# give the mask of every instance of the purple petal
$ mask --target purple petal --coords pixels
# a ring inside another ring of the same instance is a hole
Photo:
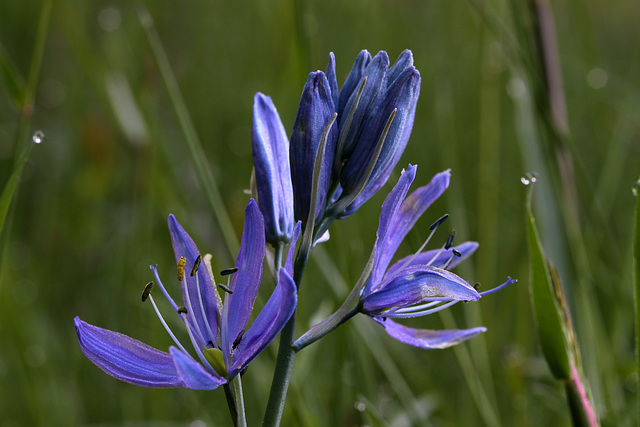
[[[413,259],[413,255],[410,255],[394,263],[386,272],[385,277],[391,277],[401,268],[417,265],[429,265],[433,267],[440,268],[451,258],[451,261],[446,269],[451,270],[471,255],[479,246],[477,242],[468,241],[448,249],[443,249],[441,252],[439,249],[426,251],[419,254]],[[460,257],[452,255],[455,248],[461,255]],[[412,261],[408,264],[405,263],[410,260]],[[436,258],[439,251],[440,253]]]
[[[221,349],[225,356],[225,363],[229,363],[233,343],[241,332],[245,329],[249,319],[260,283],[262,275],[265,246],[264,228],[262,216],[254,199],[250,199],[245,211],[245,222],[240,248],[235,267],[239,270],[233,275],[230,285],[232,293],[226,295],[223,307],[221,331]]]
[[[183,382],[185,387],[197,390],[212,390],[227,382],[225,379],[216,374],[215,376],[208,372],[201,364],[194,360],[191,356],[172,346],[169,350],[177,372]]]
[[[463,301],[476,301],[481,297],[475,289],[460,277],[448,271],[427,266],[418,265],[406,268],[398,272],[396,276],[386,280],[380,287],[362,298],[364,310],[371,313],[394,307],[406,307],[426,300],[430,297],[443,297]]]
[[[389,66],[389,59],[386,52],[380,51],[371,61],[365,70],[361,79],[357,84],[343,110],[344,120],[339,124],[340,134],[344,133],[345,141],[340,154],[340,162],[351,157],[351,153],[361,141],[361,134],[366,121],[372,112],[387,86],[386,74]],[[363,89],[356,109],[348,129],[344,127],[346,124],[346,118],[356,100],[358,94],[359,86],[365,77],[367,80]],[[346,190],[345,184],[341,175],[341,183]]]
[[[296,285],[286,269],[280,269],[279,281],[276,288],[260,313],[242,338],[236,349],[232,359],[232,363],[228,367],[229,377],[232,378],[245,367],[270,343],[285,325],[295,310],[297,299]]]
[[[294,205],[295,219],[304,221],[308,219],[310,205],[315,162],[322,136],[327,126],[336,110],[334,105],[328,80],[323,72],[319,71],[310,73],[301,97],[290,141],[290,158],[294,195]],[[331,168],[333,161],[338,131],[334,123],[329,132],[324,154],[318,196],[316,218],[324,212],[326,195],[330,184]]]
[[[217,342],[218,320],[219,315],[216,300],[216,296],[212,281],[205,268],[199,268],[195,276],[191,276],[191,271],[200,252],[194,242],[177,220],[171,213],[168,218],[168,225],[171,237],[176,263],[182,256],[186,258],[184,277],[182,284],[183,299],[188,311],[188,318],[191,324],[195,323],[203,335],[206,341]],[[201,292],[203,313],[198,296]],[[188,301],[192,302],[189,308]],[[187,288],[189,297],[187,299]]]
[[[366,50],[362,50],[358,55],[349,74],[346,79],[339,93],[339,101],[337,106],[338,110],[338,122],[341,123],[345,120],[349,110],[344,111],[346,105],[353,93],[358,87],[365,70],[371,61],[371,54]]]
[[[376,256],[378,256],[374,279],[379,279],[382,275],[382,271],[386,270],[397,249],[407,234],[419,218],[434,201],[445,191],[449,184],[450,176],[450,171],[444,171],[434,176],[429,184],[419,188],[406,198],[399,209],[394,209],[391,213],[390,217],[386,222],[386,228],[384,234],[385,238],[380,238],[376,244]],[[381,217],[381,227],[382,225],[382,215]]]
[[[278,113],[270,97],[257,93],[254,98],[252,145],[259,205],[264,218],[267,241],[275,245],[279,242],[286,242],[290,240],[293,227],[293,194],[289,158],[289,141]]]
[[[401,53],[397,59],[394,64],[389,70],[387,74],[387,82],[389,87],[391,87],[399,76],[407,69],[413,67],[413,56],[411,51],[407,49]]]
[[[423,349],[443,349],[456,345],[481,333],[486,332],[486,328],[481,327],[459,330],[439,330],[417,329],[404,326],[389,319],[383,320],[380,318],[374,318],[374,320],[384,327],[387,333],[392,337],[404,343]]]
[[[159,388],[173,388],[185,386],[176,371],[172,357],[167,353],[163,352],[125,335],[91,325],[76,317],[74,321],[78,338],[83,352],[88,359],[106,373],[122,381],[141,386]]]
[[[370,281],[364,289],[364,293],[367,294],[372,286],[377,286],[381,281],[388,264],[394,253],[387,254],[383,253],[386,249],[385,242],[391,239],[389,235],[396,216],[402,205],[402,203],[415,177],[417,166],[409,165],[407,169],[402,171],[398,182],[386,198],[382,205],[379,226],[377,232],[377,239],[375,245],[375,260]]]
[[[296,251],[297,241],[299,237],[301,230],[301,225],[302,225],[301,221],[298,221],[294,228],[292,240],[291,240],[284,268],[288,272],[291,277],[293,277],[294,271],[294,259]]]
[[[336,74],[335,57],[333,52],[330,52],[329,57],[329,62],[326,69],[325,74],[327,78],[331,92],[331,95],[334,105],[337,111],[339,100],[339,93]]]

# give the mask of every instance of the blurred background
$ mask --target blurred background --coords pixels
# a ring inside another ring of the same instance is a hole
[[[153,2],[54,0],[3,0],[0,4],[0,186],[5,187],[23,150],[31,148],[0,237],[0,427],[44,425],[231,426],[223,391],[151,390],[119,382],[100,371],[83,356],[74,333],[73,316],[165,349],[172,343],[149,305],[140,303],[140,292],[151,277],[149,264],[158,264],[161,275],[179,295],[166,219],[173,212],[203,251],[214,254],[214,271],[233,266],[232,235],[240,236],[252,165],[250,142],[253,94],[259,91],[271,96],[289,133],[308,72],[326,68],[329,52],[335,52],[339,85],[344,81],[359,50],[386,50],[393,61],[406,48],[411,49],[423,81],[412,138],[388,185],[353,216],[332,226],[331,240],[314,250],[300,293],[298,335],[337,308],[359,277],[374,242],[381,202],[407,163],[419,164],[415,186],[426,184],[435,173],[450,168],[453,176],[449,190],[425,215],[400,248],[399,257],[415,252],[427,235],[427,226],[444,213],[452,214],[447,226],[457,228],[457,240],[480,241],[478,252],[455,272],[486,290],[512,276],[520,282],[475,304],[460,304],[443,313],[407,323],[424,328],[487,326],[489,332],[453,349],[426,352],[397,342],[362,315],[298,354],[283,421],[286,426],[347,426],[570,425],[563,387],[553,380],[540,351],[530,305],[523,174],[538,172],[533,204],[543,245],[560,272],[578,336],[585,371],[603,426],[635,425],[638,391],[635,383],[631,248],[634,183],[640,174],[639,2],[632,1],[522,1],[267,1],[242,3],[214,1]],[[277,346],[273,343],[250,367],[243,380],[249,424],[258,426],[265,408]],[[198,178],[209,168],[220,198]],[[449,230],[438,231],[431,247],[443,244]],[[231,221],[220,224],[213,212],[225,210]],[[30,136],[39,129],[46,137],[34,146]],[[273,287],[266,279],[260,297],[265,301]],[[195,161],[188,143],[200,140]]]

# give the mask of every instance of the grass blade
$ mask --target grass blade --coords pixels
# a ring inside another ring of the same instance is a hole
[[[213,174],[208,164],[200,141],[190,116],[160,39],[155,29],[151,15],[146,9],[140,6],[138,13],[140,21],[143,27],[175,113],[184,136],[201,186],[211,206],[214,216],[223,236],[232,259],[234,259],[239,246],[238,240],[223,201]]]

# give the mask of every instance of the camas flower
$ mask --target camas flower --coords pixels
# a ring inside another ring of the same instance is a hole
[[[125,382],[143,386],[161,388],[182,387],[207,390],[214,389],[232,379],[246,367],[271,341],[280,331],[294,311],[297,301],[296,288],[292,278],[292,261],[280,270],[278,283],[273,293],[250,327],[246,329],[261,280],[265,246],[263,218],[255,201],[251,199],[245,211],[245,223],[240,250],[229,286],[217,285],[227,291],[223,304],[214,284],[209,268],[198,268],[201,257],[195,244],[173,215],[169,216],[168,223],[178,269],[178,278],[181,283],[184,305],[180,308],[169,295],[159,278],[156,266],[151,267],[160,288],[184,323],[197,357],[197,361],[177,339],[162,317],[150,293],[151,284],[146,286],[142,301],[149,297],[161,321],[176,344],[166,353],[125,335],[88,324],[76,317],[75,324],[78,338],[84,354],[97,366],[110,375]],[[295,244],[291,244],[289,256],[292,260]]]
[[[383,326],[388,334],[400,341],[417,347],[429,349],[450,347],[487,330],[483,327],[460,330],[422,330],[404,326],[391,319],[422,316],[442,310],[460,301],[477,301],[480,297],[501,289],[514,281],[510,279],[499,287],[480,293],[463,279],[447,270],[455,266],[474,251],[478,245],[474,242],[467,242],[452,248],[450,238],[442,249],[423,252],[402,259],[388,268],[390,262],[403,239],[424,212],[448,187],[450,178],[449,171],[437,174],[428,185],[417,189],[407,198],[408,190],[415,177],[416,167],[409,164],[408,169],[403,171],[399,181],[383,203],[375,247],[373,268],[369,279],[361,293],[360,300],[361,311]],[[432,227],[433,232],[441,221],[437,221]]]

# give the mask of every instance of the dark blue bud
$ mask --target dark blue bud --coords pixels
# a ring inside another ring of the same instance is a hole
[[[348,216],[356,210],[385,184],[395,166],[399,160],[406,146],[412,129],[421,81],[419,72],[405,60],[411,56],[403,54],[401,58],[407,66],[396,76],[397,69],[393,69],[393,73],[394,79],[373,110],[367,117],[361,133],[351,154],[344,164],[341,171],[340,180],[344,195],[348,195],[360,186],[372,161],[376,161],[375,165],[366,185],[360,193],[341,216]],[[376,148],[384,136],[384,144],[378,158],[374,159]],[[386,136],[383,135],[385,127],[394,110],[395,115]]]
[[[347,103],[352,94],[357,88],[361,80],[365,70],[371,61],[371,54],[366,50],[362,50],[357,57],[353,65],[352,69],[344,83],[339,94],[338,111],[338,123],[340,123]]]
[[[290,157],[294,196],[294,203],[295,219],[306,222],[308,218],[311,196],[315,159],[322,136],[333,115],[336,111],[330,84],[325,74],[320,71],[310,73],[302,94],[290,141]],[[328,135],[321,175],[317,202],[316,219],[320,218],[324,212],[326,196],[330,182],[331,167],[334,155],[337,136],[337,131],[334,124]]]
[[[289,160],[289,142],[283,125],[276,109],[270,97],[257,93],[254,98],[252,137],[252,147],[255,170],[255,176],[260,210],[264,218],[266,240],[274,246],[281,242],[286,243],[290,241],[293,229],[293,193]]]

